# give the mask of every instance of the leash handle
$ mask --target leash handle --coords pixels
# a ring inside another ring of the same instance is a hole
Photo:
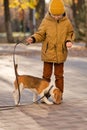
[[[29,45],[27,41],[26,43],[26,38],[25,38],[21,40],[17,40],[17,44],[20,44],[21,43],[25,45]]]

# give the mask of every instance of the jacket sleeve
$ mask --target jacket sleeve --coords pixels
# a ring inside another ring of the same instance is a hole
[[[68,26],[68,30],[65,43],[69,41],[73,42],[75,38],[74,30],[72,25],[69,20]]]
[[[44,41],[44,40],[46,36],[45,21],[44,19],[43,19],[36,33],[35,32],[32,36],[35,40],[36,43]]]

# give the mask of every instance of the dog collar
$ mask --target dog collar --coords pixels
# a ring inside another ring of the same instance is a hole
[[[49,89],[47,93],[44,94],[44,97],[45,95],[48,99],[51,95],[50,96],[50,91],[53,87],[53,84]]]

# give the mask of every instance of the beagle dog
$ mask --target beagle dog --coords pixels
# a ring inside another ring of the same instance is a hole
[[[41,100],[41,102],[45,102],[46,104],[50,104],[49,105],[54,103],[59,104],[61,103],[61,99],[62,95],[61,91],[57,88],[53,86],[54,87],[50,88],[51,87],[49,82],[48,82],[45,80],[41,78],[36,77],[29,75],[19,75],[17,71],[17,69],[18,65],[16,63],[15,68],[15,72],[17,77],[14,82],[15,91],[14,89],[13,93],[15,104],[16,105],[20,104],[19,103],[19,90],[21,95],[22,90],[26,89],[27,87],[32,93],[33,91],[33,102],[36,102],[38,98],[39,95],[41,99],[42,96],[43,98]],[[48,100],[48,99],[45,94],[48,93],[49,90],[49,93],[52,99],[52,101]]]

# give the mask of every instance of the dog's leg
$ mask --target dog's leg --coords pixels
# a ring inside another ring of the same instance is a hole
[[[41,100],[44,102],[49,105],[53,104],[54,103],[50,101],[45,97]]]
[[[13,95],[15,103],[15,105],[18,105],[19,96],[18,89],[17,89],[13,91]]]
[[[45,103],[50,105],[54,103],[53,102],[48,100],[47,97],[44,96],[44,93],[43,93],[39,95],[41,96],[39,97],[43,97],[41,100],[41,102],[45,102]]]
[[[37,93],[33,93],[33,103],[37,103],[36,102],[38,98],[38,97]]]
[[[18,88],[14,90],[13,92],[14,102],[15,100],[15,105],[18,105],[19,97],[19,95]],[[23,89],[23,84],[21,84],[20,87],[20,95]],[[19,104],[20,104],[20,103],[19,102]]]

